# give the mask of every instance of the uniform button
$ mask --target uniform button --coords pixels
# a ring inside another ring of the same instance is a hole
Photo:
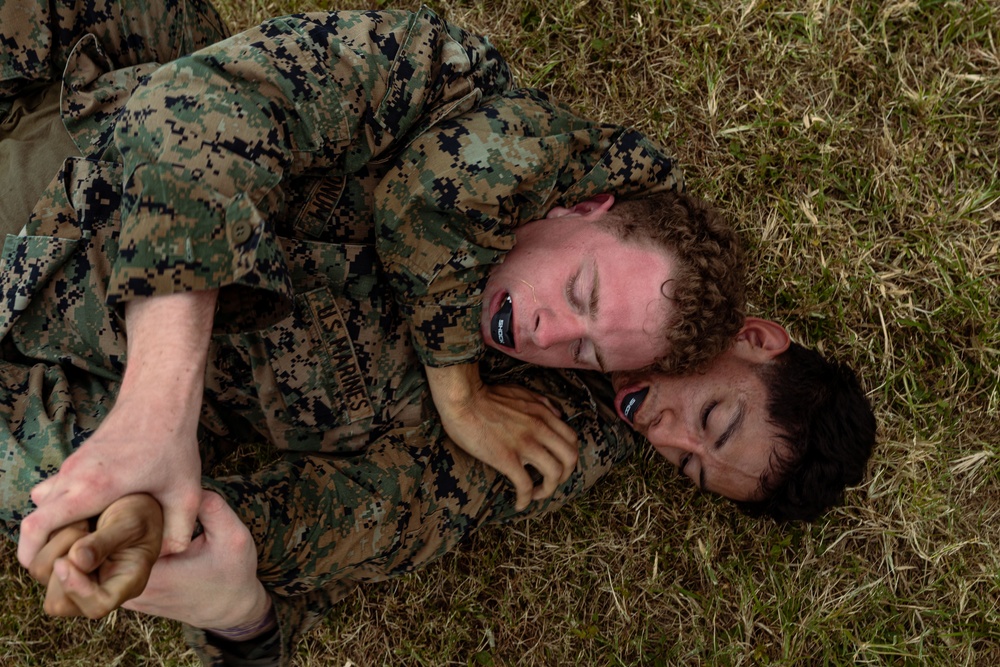
[[[242,244],[249,240],[253,232],[253,227],[247,220],[239,220],[232,223],[229,228],[230,237],[232,242],[237,245]]]

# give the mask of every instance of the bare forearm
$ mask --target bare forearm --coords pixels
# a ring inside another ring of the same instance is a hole
[[[178,428],[193,427],[196,423],[204,386],[204,375],[217,295],[217,290],[180,293],[134,301],[126,305],[126,323],[128,338],[128,355],[119,400],[155,401],[156,409],[148,411],[166,418]]]

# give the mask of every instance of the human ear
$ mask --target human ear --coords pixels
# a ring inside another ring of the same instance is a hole
[[[585,216],[595,214],[601,214],[610,209],[614,202],[614,196],[610,194],[599,194],[583,201],[569,208],[560,206],[556,206],[549,210],[545,217],[548,218],[554,218],[563,217],[571,215]]]
[[[756,361],[762,361],[774,358],[786,351],[790,344],[790,338],[786,330],[779,324],[775,322],[758,318],[748,317],[736,338],[737,343],[736,347],[738,352],[742,351]]]

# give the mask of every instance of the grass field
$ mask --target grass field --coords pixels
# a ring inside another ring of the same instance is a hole
[[[300,646],[299,665],[984,665],[1000,665],[1000,166],[1000,0],[679,0],[493,0],[429,3],[455,23],[488,35],[510,60],[522,84],[541,87],[587,116],[634,125],[672,149],[685,167],[689,189],[731,211],[753,246],[751,313],[779,319],[797,339],[850,362],[862,375],[879,419],[879,441],[865,484],[849,491],[846,504],[816,523],[789,527],[744,517],[722,499],[699,494],[659,459],[637,459],[614,473],[593,493],[555,516],[480,533],[469,548],[405,580],[364,590]],[[0,607],[0,653],[2,665],[194,665],[175,624],[119,613],[100,623],[40,618],[40,594],[15,565],[12,546],[4,544]],[[318,4],[219,1],[231,26],[243,28],[268,15],[317,8]],[[415,2],[374,2],[351,6],[416,8]]]

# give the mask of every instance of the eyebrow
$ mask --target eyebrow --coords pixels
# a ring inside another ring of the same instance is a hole
[[[745,402],[741,400],[738,404],[737,411],[724,432],[717,439],[713,446],[717,450],[723,447],[742,426],[745,420],[746,414],[746,406]],[[701,466],[699,477],[699,490],[705,492],[705,468]]]

